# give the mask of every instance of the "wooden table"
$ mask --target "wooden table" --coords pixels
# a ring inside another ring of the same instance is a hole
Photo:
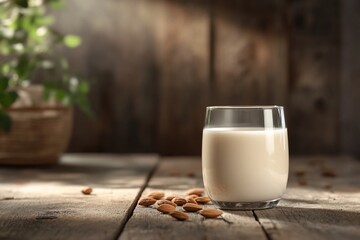
[[[201,163],[198,158],[170,158],[162,159],[156,156],[141,155],[118,156],[114,155],[66,155],[58,166],[46,167],[0,167],[0,239],[175,239],[354,239],[360,239],[360,162],[349,157],[324,157],[292,158],[288,189],[278,207],[269,210],[253,211],[226,211],[223,216],[216,219],[206,219],[195,213],[191,213],[189,220],[181,222],[152,208],[148,208],[137,205],[138,198],[155,190],[160,190],[168,194],[184,194],[185,190],[194,187],[202,187],[201,170]],[[91,185],[94,190],[92,195],[82,195],[81,190],[84,185]],[[211,204],[206,208],[214,208]]]

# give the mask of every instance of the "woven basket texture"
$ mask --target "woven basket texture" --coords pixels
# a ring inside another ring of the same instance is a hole
[[[0,131],[0,164],[19,165],[55,164],[66,149],[71,135],[73,120],[73,109],[69,107],[58,107],[54,108],[35,108],[13,109],[7,110],[12,119],[12,127],[11,132],[7,133]]]

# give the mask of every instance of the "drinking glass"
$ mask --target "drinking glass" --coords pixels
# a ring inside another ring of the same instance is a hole
[[[206,108],[205,126],[203,130],[202,151],[202,166],[204,186],[213,203],[222,209],[237,210],[264,209],[273,207],[277,205],[287,186],[289,162],[287,130],[285,123],[284,110],[283,106],[211,106]]]

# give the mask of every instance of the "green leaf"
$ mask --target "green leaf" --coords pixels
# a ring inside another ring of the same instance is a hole
[[[44,92],[43,93],[43,99],[45,100],[49,100],[51,95],[51,92],[47,89],[45,88]]]
[[[60,9],[64,7],[64,3],[60,0],[47,0],[47,1],[49,4],[51,8],[56,9]]]
[[[48,26],[53,24],[54,22],[54,18],[51,16],[45,16],[41,17],[38,17],[34,19],[34,24],[38,26]]]
[[[0,91],[5,91],[7,89],[9,82],[9,78],[4,76],[1,76],[0,79]]]
[[[68,94],[64,91],[60,89],[56,91],[55,94],[55,98],[60,101],[64,99],[67,95]]]
[[[7,108],[11,106],[16,100],[18,96],[16,92],[12,91],[8,92],[0,92],[0,104],[2,108]]]
[[[67,95],[65,95],[62,99],[61,101],[64,106],[69,106],[73,103],[72,102],[71,96]]]
[[[9,73],[11,68],[9,63],[5,63],[1,66],[0,70],[2,74],[8,74]]]
[[[28,8],[29,4],[28,5],[28,0],[15,0],[15,4],[16,4],[21,7],[26,8]]]
[[[2,129],[6,132],[9,132],[10,131],[12,126],[12,122],[10,116],[6,113],[2,111],[0,111],[0,129]]]
[[[52,90],[57,89],[59,88],[59,84],[56,82],[52,81],[48,81],[44,83],[44,87],[48,90]]]
[[[17,63],[16,67],[15,69],[17,73],[20,80],[23,80],[27,78],[28,77],[27,75],[31,72],[32,64],[28,57],[24,55],[22,56],[21,56]]]
[[[70,48],[74,48],[80,45],[81,43],[81,38],[77,37],[79,36],[71,35],[66,35],[63,40],[65,45]]]
[[[79,85],[78,86],[78,91],[81,93],[85,94],[89,92],[89,86],[88,82],[84,81],[80,81]]]

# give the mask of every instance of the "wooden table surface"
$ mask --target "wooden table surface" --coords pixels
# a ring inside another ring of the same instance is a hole
[[[202,187],[201,170],[201,161],[197,158],[160,158],[154,155],[66,155],[59,165],[47,167],[0,167],[0,239],[163,239],[345,239],[360,239],[360,161],[347,157],[321,157],[291,158],[290,163],[290,177],[287,191],[277,208],[267,210],[251,211],[225,211],[221,218],[213,219],[206,219],[195,213],[191,213],[189,220],[181,222],[159,212],[152,207],[147,208],[137,205],[138,199],[152,191],[164,191],[166,195],[173,194],[183,194],[189,188]],[[84,196],[80,190],[86,185],[93,186],[93,194]],[[210,203],[206,208],[214,208]]]

